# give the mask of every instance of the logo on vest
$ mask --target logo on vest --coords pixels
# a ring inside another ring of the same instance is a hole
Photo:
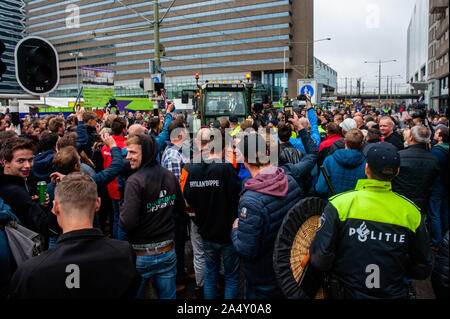
[[[247,216],[247,209],[246,207],[242,207],[241,211],[240,216],[245,219]]]
[[[152,213],[169,206],[174,206],[176,197],[176,194],[172,194],[167,195],[167,190],[161,190],[159,194],[159,199],[156,201],[147,203],[147,211],[148,213]]]
[[[357,228],[349,227],[349,237],[356,235],[360,242],[365,242],[369,239],[372,240],[389,242],[394,243],[405,243],[405,234],[389,233],[380,232],[369,230],[364,220],[361,225]]]

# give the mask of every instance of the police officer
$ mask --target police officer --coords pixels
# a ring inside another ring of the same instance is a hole
[[[368,179],[359,180],[355,189],[335,196],[331,198],[323,213],[320,226],[310,247],[311,266],[321,271],[329,272],[330,289],[327,294],[330,298],[381,298],[385,299],[400,298],[408,298],[408,289],[403,278],[424,279],[430,275],[432,258],[428,235],[418,207],[408,199],[392,191],[391,180],[399,173],[400,157],[395,146],[386,142],[380,142],[373,145],[368,151],[365,171]]]

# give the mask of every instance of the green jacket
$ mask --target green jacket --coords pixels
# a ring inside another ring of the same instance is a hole
[[[431,272],[432,258],[428,234],[421,217],[419,208],[412,202],[406,198],[392,191],[391,183],[371,179],[359,180],[355,189],[335,196],[331,198],[323,213],[320,226],[310,247],[311,265],[322,271],[329,271],[332,279],[336,280],[345,291],[347,297],[356,298],[406,298],[408,291],[403,278],[426,279]]]

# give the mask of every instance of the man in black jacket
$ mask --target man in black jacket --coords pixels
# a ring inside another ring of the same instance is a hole
[[[28,139],[16,137],[5,140],[3,144],[1,158],[3,168],[0,174],[0,197],[4,199],[5,203],[11,207],[12,211],[19,219],[24,227],[28,228],[43,235],[47,235],[48,231],[48,214],[43,206],[37,202],[32,200],[27,183],[27,179],[30,175],[34,161],[34,143]]]
[[[277,133],[280,140],[280,152],[279,156],[278,165],[281,166],[287,163],[295,164],[299,162],[303,157],[303,153],[292,145],[289,140],[290,140],[292,133],[292,129],[289,123],[280,123],[277,128]]]
[[[92,178],[83,173],[71,173],[62,179],[55,189],[55,199],[53,211],[64,233],[59,238],[55,247],[23,263],[14,274],[10,285],[12,298],[35,299],[40,298],[47,299],[114,298],[134,298],[141,279],[135,268],[135,255],[129,243],[106,238],[99,230],[93,228],[93,220],[95,212],[100,207],[100,200],[97,196],[97,187]]]
[[[174,174],[162,167],[157,161],[158,145],[154,137],[150,135],[137,135],[127,140],[127,158],[132,169],[137,171],[127,179],[125,186],[124,200],[120,210],[119,225],[126,234],[135,251],[137,258],[136,267],[144,279],[136,296],[141,297],[144,288],[150,277],[154,275],[159,299],[176,299],[176,265],[177,261],[174,246],[174,212],[185,213],[185,204],[179,183]]]
[[[380,119],[379,124],[379,128],[381,135],[381,140],[390,143],[395,146],[398,150],[402,150],[404,149],[404,145],[403,136],[394,131],[394,123],[392,119],[388,116],[385,116]]]
[[[431,132],[426,126],[414,126],[411,130],[408,140],[408,147],[399,152],[401,164],[400,174],[393,179],[392,184],[392,190],[406,197],[414,202],[420,208],[422,216],[427,214],[433,184],[439,173],[439,163],[437,158],[427,150],[427,144],[430,143]]]
[[[195,210],[196,222],[198,226],[198,232],[201,236],[205,255],[206,267],[204,283],[204,299],[216,299],[217,281],[221,255],[223,259],[225,280],[225,299],[236,299],[239,291],[239,259],[230,238],[233,222],[238,216],[238,210],[239,194],[241,190],[241,182],[232,164],[223,162],[227,146],[225,142],[225,134],[220,134],[219,130],[214,130],[204,139],[210,141],[209,146],[210,153],[201,158],[203,162],[191,165],[184,189],[184,195],[187,203]]]

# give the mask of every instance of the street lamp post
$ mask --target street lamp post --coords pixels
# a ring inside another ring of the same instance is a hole
[[[286,54],[286,50],[284,47],[283,51],[284,55],[283,53],[283,97],[285,97],[286,91],[286,65],[285,58]]]
[[[78,93],[80,91],[79,80],[78,62],[78,57],[83,57],[83,53],[79,51],[75,51],[70,53],[70,56],[75,57],[76,65],[76,69],[77,85],[77,89]]]
[[[380,61],[382,60],[376,61],[372,61],[374,62],[368,61],[364,61],[364,63],[378,63],[379,65],[379,85],[378,89],[379,101],[380,106],[381,104],[381,64],[384,63],[392,62],[396,62],[397,60],[393,59],[395,60]]]
[[[306,56],[305,71],[304,76],[305,74],[305,78],[309,78],[309,44],[321,41],[328,41],[332,39],[328,37],[329,38],[325,38],[312,41],[296,42],[287,42],[287,44],[306,44]]]

